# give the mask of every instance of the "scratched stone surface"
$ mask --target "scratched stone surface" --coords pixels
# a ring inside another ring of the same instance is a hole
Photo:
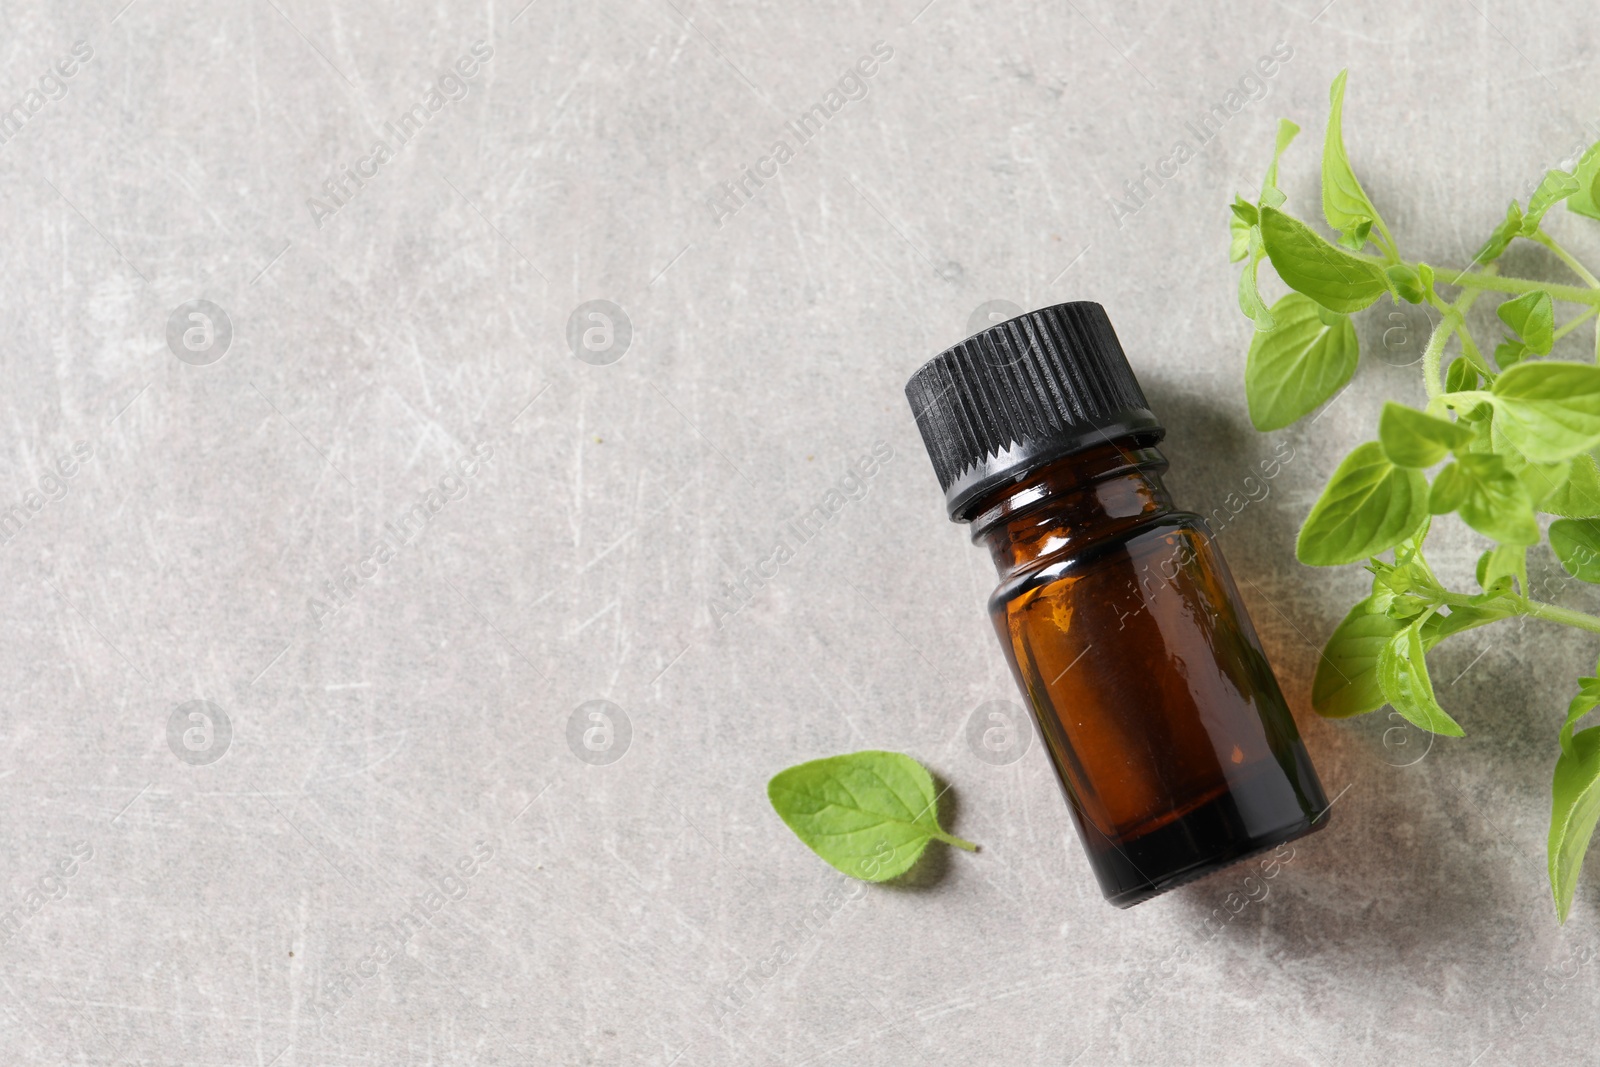
[[[1329,80],[1348,65],[1347,142],[1360,175],[1411,255],[1462,265],[1514,197],[1600,134],[1600,30],[1581,3],[1170,2],[794,4],[621,0],[473,4],[30,0],[5,5],[0,53],[0,261],[4,290],[0,700],[0,1059],[14,1064],[1439,1064],[1573,1063],[1594,1054],[1600,883],[1590,877],[1564,929],[1554,923],[1543,863],[1556,723],[1595,643],[1533,627],[1481,631],[1435,653],[1434,676],[1468,737],[1430,743],[1384,716],[1323,723],[1307,704],[1317,648],[1364,585],[1359,567],[1314,572],[1294,562],[1292,535],[1322,483],[1391,396],[1417,402],[1424,315],[1380,305],[1358,319],[1364,361],[1354,385],[1314,419],[1266,436],[1249,428],[1239,384],[1249,334],[1227,260],[1226,202],[1259,184],[1280,115],[1307,128],[1282,165],[1290,206],[1313,218]],[[1331,825],[1268,871],[1252,862],[1121,913],[1101,902],[1038,743],[1007,760],[971,740],[974,713],[1018,702],[983,609],[994,574],[949,522],[900,389],[915,367],[995,312],[1087,297],[1105,304],[1160,415],[1178,500],[1211,516],[1335,805]],[[937,850],[903,883],[869,887],[838,875],[799,844],[767,806],[766,779],[797,761],[867,747],[910,752],[949,786],[947,824],[983,851]],[[1469,587],[1478,537],[1446,522],[1434,561]],[[769,562],[790,521],[836,493],[837,513],[779,564]],[[1594,224],[1558,211],[1552,225],[1580,255],[1600,255]],[[1554,272],[1549,258],[1515,250],[1511,266]]]

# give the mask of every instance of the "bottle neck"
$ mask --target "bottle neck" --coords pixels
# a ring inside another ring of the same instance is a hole
[[[1059,459],[1028,474],[1023,479],[994,492],[980,504],[971,521],[973,542],[987,544],[1002,579],[1051,556],[1080,550],[1092,542],[1173,509],[1172,501],[1160,477],[1169,464],[1159,449],[1133,438],[1124,438]]]

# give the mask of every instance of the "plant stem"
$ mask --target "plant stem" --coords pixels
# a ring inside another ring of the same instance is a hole
[[[1340,247],[1340,251],[1354,258],[1365,261],[1381,268],[1387,267],[1395,263],[1405,261],[1392,259],[1384,255],[1377,255]],[[1413,270],[1416,265],[1411,263]]]
[[[1597,313],[1597,309],[1592,307],[1580,313],[1555,330],[1552,340],[1558,340],[1586,321]]]
[[[1481,293],[1481,290],[1469,290],[1460,296],[1454,304],[1446,303],[1430,294],[1430,302],[1440,310],[1442,318],[1430,337],[1422,357],[1425,384],[1430,400],[1440,397],[1443,391],[1440,371],[1443,351],[1452,333],[1459,329],[1462,333],[1464,354],[1471,343],[1464,327],[1464,314]],[[1474,362],[1478,369],[1487,371],[1487,367],[1482,364],[1481,354],[1472,345],[1470,354],[1478,357]]]
[[[1492,368],[1476,346],[1467,330],[1463,327],[1459,332],[1463,350],[1463,354],[1485,378],[1491,382],[1497,377],[1497,372]]]
[[[1450,268],[1434,268],[1437,283],[1471,289],[1487,289],[1519,295],[1541,289],[1550,293],[1554,298],[1589,306],[1600,307],[1600,290],[1490,274],[1483,272],[1468,272]]]
[[[1521,596],[1510,596],[1485,604],[1473,604],[1474,596],[1436,589],[1433,596],[1443,605],[1480,609],[1503,604],[1507,612],[1504,617],[1527,616],[1539,618],[1600,634],[1600,617],[1545,603]]]
[[[947,844],[972,852],[978,851],[979,846],[964,839],[955,836],[941,830],[933,832],[931,836]]]
[[[1576,274],[1590,287],[1600,289],[1600,281],[1579,261],[1569,253],[1552,238],[1541,229],[1531,235],[1531,239],[1545,246],[1553,252]]]
[[[1519,597],[1523,610],[1519,613],[1560,623],[1600,634],[1600,617]]]
[[[1440,377],[1442,351],[1450,335],[1454,332],[1455,324],[1447,314],[1434,329],[1424,350],[1422,358],[1425,387],[1430,401],[1441,396],[1443,392]]]
[[[1375,222],[1377,227],[1381,232],[1388,247],[1388,251],[1394,262],[1402,262],[1403,260],[1397,245],[1382,218],[1375,218]]]

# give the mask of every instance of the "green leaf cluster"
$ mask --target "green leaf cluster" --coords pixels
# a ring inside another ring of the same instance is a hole
[[[1427,665],[1427,652],[1460,632],[1525,615],[1600,635],[1600,618],[1533,598],[1527,582],[1528,553],[1544,541],[1573,580],[1600,585],[1600,330],[1592,360],[1554,357],[1560,339],[1600,313],[1600,281],[1546,230],[1553,210],[1564,204],[1569,214],[1600,220],[1600,143],[1587,150],[1572,171],[1548,170],[1526,203],[1514,199],[1466,268],[1446,268],[1406,259],[1351,164],[1343,130],[1346,72],[1333,80],[1321,162],[1321,210],[1332,240],[1289,210],[1278,180],[1280,163],[1300,127],[1282,119],[1258,199],[1235,198],[1230,211],[1230,259],[1245,263],[1238,289],[1240,309],[1255,324],[1244,371],[1250,420],[1262,432],[1286,428],[1325,405],[1352,380],[1361,358],[1353,316],[1383,298],[1426,305],[1437,323],[1420,360],[1427,400],[1422,406],[1388,400],[1377,415],[1375,435],[1344,457],[1306,516],[1296,541],[1297,558],[1315,567],[1365,562],[1373,577],[1370,593],[1350,609],[1327,642],[1312,684],[1312,704],[1321,715],[1345,719],[1388,706],[1418,728],[1443,736],[1463,736],[1463,726],[1442,706]],[[1559,920],[1566,921],[1583,857],[1600,816],[1600,727],[1574,731],[1578,720],[1600,704],[1600,677],[1583,678],[1558,733],[1548,854],[1550,884]],[[1448,589],[1429,568],[1423,549],[1435,516],[1453,515],[1490,543],[1478,562],[1476,590]],[[1519,239],[1544,246],[1577,281],[1558,282],[1506,276],[1497,261]],[[1468,308],[1482,297],[1498,298],[1491,360],[1467,323]],[[1264,261],[1288,291],[1269,304],[1263,295]]]

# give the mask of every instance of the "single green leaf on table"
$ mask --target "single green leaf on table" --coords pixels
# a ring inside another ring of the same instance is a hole
[[[1466,358],[1458,358],[1450,363],[1446,373],[1446,390],[1452,392],[1457,392],[1477,389],[1480,379],[1476,369]]]
[[[1379,215],[1350,166],[1342,135],[1342,111],[1347,71],[1341,71],[1330,87],[1330,111],[1326,128],[1322,161],[1322,206],[1327,223],[1341,234],[1340,245],[1353,250],[1360,250]]]
[[[782,819],[804,843],[840,872],[874,883],[898,876],[911,868],[931,840],[938,840],[972,852],[977,846],[945,832],[938,824],[934,784],[927,770],[909,756],[885,751],[864,751],[806,762],[780,772],[768,783],[769,800]]]
[[[1428,415],[1423,412],[1392,401],[1386,401],[1379,422],[1379,439],[1389,459],[1398,466],[1420,468],[1430,467],[1441,460],[1453,450],[1467,446],[1474,439],[1474,431],[1469,426]]]
[[[1286,201],[1286,197],[1277,186],[1279,161],[1281,156],[1300,131],[1300,127],[1289,120],[1280,119],[1277,127],[1274,151],[1271,162],[1264,178],[1260,198],[1260,206],[1276,208],[1280,206]]]
[[[1600,443],[1600,366],[1547,360],[1517,364],[1496,379],[1488,396],[1496,411],[1495,427],[1515,449],[1532,462],[1552,462],[1570,458]]]
[[[1381,707],[1386,701],[1377,678],[1377,664],[1383,646],[1403,629],[1404,624],[1375,607],[1372,597],[1356,604],[1335,629],[1324,648],[1313,678],[1312,701],[1314,710],[1325,718],[1345,718],[1367,713]]]
[[[1559,922],[1564,923],[1569,913],[1583,859],[1600,815],[1600,726],[1576,732],[1558,757],[1552,783],[1552,811],[1548,842],[1549,877]]]
[[[1424,474],[1414,469],[1396,467],[1388,458],[1379,442],[1367,442],[1357,447],[1339,466],[1303,524],[1295,543],[1298,560],[1311,565],[1333,565],[1354,562],[1390,548],[1416,530],[1428,517],[1428,485]]]
[[[1541,183],[1529,200],[1526,214],[1520,228],[1520,235],[1530,237],[1538,231],[1542,218],[1551,207],[1579,190],[1579,182],[1574,176],[1562,170],[1554,169],[1547,171]]]
[[[1536,290],[1500,304],[1497,310],[1498,317],[1517,334],[1528,347],[1541,355],[1548,355],[1553,344],[1554,320],[1553,302],[1549,292],[1542,290]]]
[[[1246,396],[1251,421],[1258,430],[1267,431],[1286,427],[1324,403],[1350,380],[1358,364],[1358,343],[1355,331],[1345,316],[1336,316],[1334,326],[1323,325],[1323,308],[1300,293],[1288,293],[1271,307],[1270,313],[1275,324],[1271,331],[1256,333],[1250,346],[1245,375]]]
[[[1600,143],[1595,143],[1583,154],[1574,175],[1578,188],[1566,201],[1567,210],[1594,219],[1600,219]]]
[[[1600,584],[1600,524],[1588,519],[1558,519],[1550,524],[1549,539],[1552,550],[1565,571],[1574,577],[1586,582]]]
[[[1391,288],[1388,278],[1378,267],[1331,244],[1292,216],[1262,205],[1260,229],[1266,252],[1279,276],[1291,288],[1302,293],[1331,310],[1347,314],[1366,308]]]
[[[1428,672],[1419,624],[1412,624],[1386,642],[1380,652],[1377,671],[1379,684],[1385,698],[1392,707],[1411,723],[1428,732],[1448,736],[1464,736],[1464,731],[1438,704]]]
[[[1508,207],[1506,217],[1495,229],[1489,238],[1473,258],[1473,264],[1481,266],[1486,265],[1499,257],[1519,233],[1523,217],[1520,205],[1516,200],[1512,200]]]
[[[1522,482],[1498,454],[1463,454],[1443,469],[1436,478],[1431,489],[1429,507],[1433,515],[1457,511],[1469,526],[1501,543],[1530,546],[1539,540],[1539,529],[1532,503]]]
[[[1591,456],[1585,452],[1574,457],[1566,479],[1559,484],[1553,493],[1540,504],[1541,508],[1548,513],[1568,518],[1583,518],[1600,517],[1600,470]]]
[[[1260,262],[1266,254],[1260,227],[1251,227],[1247,235],[1247,251],[1245,265],[1238,282],[1238,300],[1241,311],[1253,320],[1258,331],[1270,330],[1276,325],[1269,308],[1259,294],[1257,283],[1257,275]]]

